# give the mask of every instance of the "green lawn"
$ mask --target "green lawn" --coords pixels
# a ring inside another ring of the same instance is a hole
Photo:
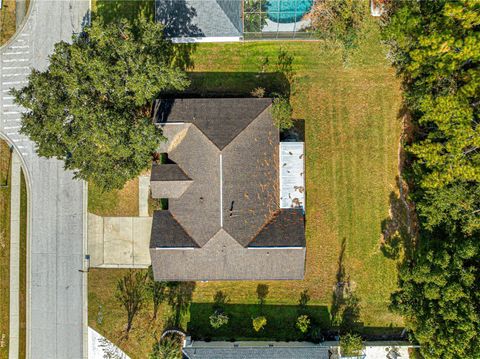
[[[0,140],[0,345],[0,359],[8,358],[9,320],[10,290],[9,292],[10,270],[10,188],[9,183],[10,161],[11,155],[9,146],[4,141]],[[27,189],[24,175],[22,170],[21,178],[20,207],[20,296],[20,329],[19,352],[19,358],[26,358],[26,258],[27,236]]]
[[[104,21],[108,22],[114,19],[121,18],[126,18],[130,20],[134,20],[140,16],[143,16],[149,19],[154,19],[154,8],[155,4],[153,0],[92,0],[92,12],[101,17]]]
[[[26,358],[26,298],[27,290],[26,286],[27,268],[26,264],[27,242],[27,209],[28,203],[27,190],[25,178],[23,171],[22,170],[21,179],[21,184],[20,223],[20,283],[20,325],[19,348],[19,359]]]
[[[101,216],[122,216],[124,217],[139,216],[139,195],[138,178],[135,179],[127,182],[122,190],[113,190],[108,192],[104,192],[93,183],[89,183],[88,188],[88,212]]]
[[[275,58],[282,47],[294,55],[295,83],[290,90],[295,119],[305,120],[306,144],[307,203],[306,209],[307,261],[305,280],[301,281],[281,281],[261,282],[269,286],[265,310],[269,323],[261,334],[255,334],[251,329],[251,317],[259,312],[256,293],[257,281],[196,283],[190,312],[184,319],[187,329],[200,338],[213,339],[241,338],[262,339],[298,339],[299,335],[293,327],[297,314],[300,293],[306,289],[310,297],[309,310],[321,326],[329,326],[329,314],[338,273],[343,270],[359,300],[360,326],[363,333],[398,332],[403,324],[402,319],[388,311],[390,293],[396,289],[396,262],[385,257],[381,250],[383,224],[389,217],[389,206],[397,197],[398,191],[396,181],[398,162],[397,152],[401,130],[401,122],[398,117],[401,101],[400,84],[385,59],[385,49],[380,45],[379,32],[373,19],[369,19],[360,39],[359,47],[349,57],[348,66],[343,65],[341,50],[333,45],[320,42],[250,42],[230,44],[201,44],[196,48],[190,93],[247,96],[255,87],[265,87],[267,93],[276,91],[284,85],[282,78],[275,74]],[[113,296],[114,284],[121,272],[113,270],[96,270],[89,277],[90,298],[103,305],[105,318],[109,318],[109,325],[99,326],[90,312],[90,325],[97,328],[107,336],[119,330],[126,322],[116,311]],[[220,290],[227,294],[230,301],[226,309],[232,320],[225,328],[215,331],[209,326],[208,317],[212,312],[213,296]],[[133,357],[144,357],[150,348],[150,342],[143,351],[138,352],[138,338],[132,334],[132,338],[120,344]],[[260,73],[262,60],[268,55],[270,64],[265,73]],[[138,331],[143,335],[145,329],[138,327]],[[97,310],[95,303],[92,310]]]
[[[8,358],[9,320],[9,298],[10,294],[9,290],[10,242],[10,186],[8,185],[10,168],[10,160],[11,156],[9,147],[4,141],[0,140],[0,229],[0,358]]]
[[[16,15],[15,11],[16,7],[16,0],[3,0],[2,9],[0,9],[0,45],[4,44],[7,41],[12,37],[16,30]]]

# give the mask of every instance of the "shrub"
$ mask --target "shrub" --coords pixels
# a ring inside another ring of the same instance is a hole
[[[306,315],[300,315],[297,319],[296,326],[302,333],[306,333],[307,332],[309,328],[311,323],[310,318]]]
[[[257,87],[251,91],[251,96],[259,98],[263,98],[265,94],[265,89],[262,87]]]
[[[340,347],[341,355],[344,356],[353,356],[360,355],[363,349],[363,344],[362,339],[359,335],[355,334],[352,334],[348,333],[340,337]]]
[[[344,45],[346,49],[355,45],[357,34],[365,17],[365,0],[316,0],[312,9],[308,16],[311,21],[311,25],[321,38],[334,39],[341,41]]]
[[[229,316],[226,314],[220,311],[216,311],[208,318],[210,319],[210,323],[213,328],[217,329],[224,325],[228,323],[229,319]]]
[[[282,97],[278,97],[273,100],[272,111],[272,116],[275,123],[277,127],[281,130],[286,130],[293,127],[292,112],[292,108],[287,98]]]
[[[266,317],[262,316],[260,316],[253,319],[253,329],[257,332],[258,332],[265,327],[264,326],[267,324],[267,320]]]

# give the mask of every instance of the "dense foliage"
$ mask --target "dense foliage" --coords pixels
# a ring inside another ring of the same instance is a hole
[[[406,106],[411,114],[414,136],[407,148],[410,155],[408,173],[411,184],[412,196],[420,219],[420,229],[415,249],[405,259],[400,272],[400,289],[392,296],[392,307],[406,317],[408,326],[421,346],[422,355],[426,358],[480,358],[480,240],[480,127],[478,123],[480,111],[480,2],[464,0],[454,2],[440,0],[413,2],[391,2],[384,30],[385,37],[391,48],[390,57],[404,80]]]
[[[311,21],[311,25],[321,38],[339,40],[347,48],[354,46],[356,41],[358,32],[366,15],[365,6],[367,2],[360,0],[315,0],[313,7],[308,16]]]
[[[123,187],[126,181],[135,177],[149,165],[151,153],[155,151],[162,139],[161,131],[152,124],[150,114],[152,100],[163,90],[182,90],[189,84],[186,75],[180,68],[189,54],[186,47],[178,47],[163,37],[161,25],[140,18],[133,24],[123,19],[105,25],[100,20],[96,20],[80,34],[73,37],[73,43],[61,42],[56,44],[46,71],[32,70],[27,87],[12,91],[17,103],[28,109],[22,116],[22,132],[36,142],[39,156],[54,157],[64,160],[66,169],[73,170],[77,178],[92,181],[105,190]]]
[[[287,99],[283,97],[274,98],[271,111],[273,120],[277,127],[281,130],[286,130],[291,128],[294,124],[292,118],[293,109],[292,109],[291,105]]]
[[[351,356],[360,356],[362,352],[363,348],[363,344],[361,336],[356,334],[352,334],[348,333],[341,336],[339,342],[341,354],[346,357]]]
[[[167,337],[162,338],[159,342],[155,343],[149,356],[149,359],[181,359],[182,357],[181,343],[177,338],[169,336],[165,336]]]

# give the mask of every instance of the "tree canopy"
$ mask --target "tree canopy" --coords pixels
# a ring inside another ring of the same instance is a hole
[[[392,297],[392,308],[405,316],[407,327],[413,332],[413,337],[421,346],[421,353],[426,358],[480,358],[480,258],[480,132],[479,122],[480,112],[480,2],[464,0],[454,1],[440,0],[413,2],[391,2],[384,29],[385,39],[390,46],[390,57],[403,79],[406,104],[412,118],[413,138],[406,148],[409,155],[407,173],[411,186],[411,195],[419,216],[420,227],[415,250],[404,259],[399,275],[400,288]]]
[[[38,154],[45,157],[55,157],[64,161],[66,169],[73,170],[76,178],[92,181],[105,190],[123,187],[126,181],[135,177],[149,165],[151,156],[163,138],[160,130],[153,125],[150,116],[152,100],[162,91],[184,89],[189,83],[182,66],[189,61],[189,47],[173,44],[163,36],[162,25],[139,18],[134,23],[123,19],[105,24],[98,18],[82,33],[73,37],[72,43],[60,42],[56,44],[46,71],[32,70],[27,87],[12,91],[16,101],[27,110],[22,116],[22,132],[30,137],[37,145]]]

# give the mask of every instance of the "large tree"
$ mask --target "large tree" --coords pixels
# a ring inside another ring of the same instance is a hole
[[[421,346],[421,352],[425,358],[480,358],[480,292],[479,288],[480,220],[480,75],[480,2],[462,0],[454,1],[440,0],[412,2],[391,1],[384,34],[391,49],[389,56],[403,78],[406,104],[411,114],[414,135],[408,147],[409,157],[407,176],[411,185],[411,197],[415,202],[420,222],[419,237],[414,241],[416,250],[408,251],[400,270],[399,289],[392,297],[392,308],[405,316],[407,326]]]
[[[163,36],[162,25],[140,18],[132,23],[124,19],[105,24],[97,18],[83,33],[73,36],[73,43],[61,42],[56,44],[48,67],[45,71],[33,70],[30,75],[28,85],[20,90],[11,90],[17,102],[27,110],[22,116],[22,132],[36,142],[39,156],[54,157],[64,160],[66,169],[73,170],[77,178],[95,182],[99,186],[106,190],[123,187],[126,181],[135,177],[149,165],[151,155],[162,139],[161,131],[153,125],[150,116],[152,100],[163,90],[183,90],[189,83],[182,66],[189,61],[189,47],[173,44]]]
[[[408,328],[412,330],[416,340],[420,343],[423,356],[428,359],[480,358],[480,252],[478,243],[478,238],[466,237],[462,234],[453,233],[449,229],[447,233],[437,227],[433,233],[424,235],[414,260],[404,263],[400,272],[400,288],[392,297],[392,308],[396,311],[405,316]]]

